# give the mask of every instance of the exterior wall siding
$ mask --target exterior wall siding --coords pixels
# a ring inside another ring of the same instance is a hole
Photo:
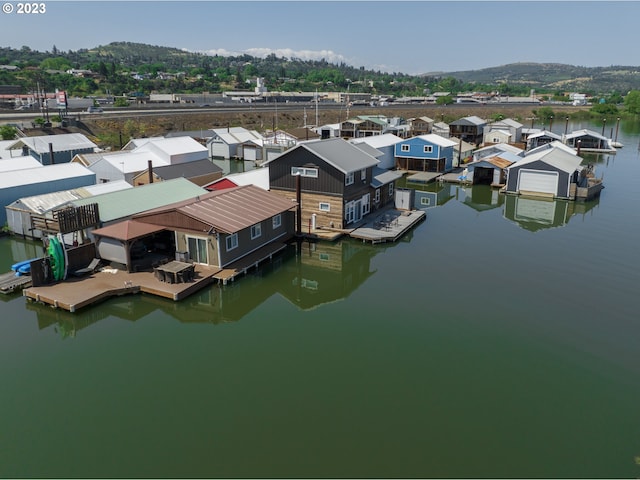
[[[226,244],[226,240],[229,235],[223,234],[219,234],[218,238],[221,264],[221,268],[247,255],[255,250],[276,240],[285,241],[294,236],[294,212],[289,211],[281,214],[282,224],[274,230],[271,218],[261,222],[261,236],[251,240],[251,227],[237,232],[238,240],[238,246],[227,252]]]
[[[558,189],[556,193],[556,197],[565,198],[569,198],[569,184],[571,175],[566,172],[557,169],[541,161],[538,161],[521,166],[523,167],[515,167],[508,170],[506,187],[506,191],[512,193],[518,193],[518,173],[521,168],[528,170],[533,170],[554,172],[558,172],[559,176],[558,185]]]
[[[208,265],[214,266],[218,266],[218,260],[217,241],[215,236],[207,235],[203,233],[199,234],[191,232],[177,230],[179,231],[175,231],[176,247],[177,252],[188,252],[188,237],[206,239],[207,241],[207,249]]]
[[[334,195],[330,195],[319,193],[301,193],[302,232],[306,232],[314,214],[316,215],[316,227],[331,227],[332,223],[334,228],[343,228],[344,220],[344,203],[342,197]],[[296,193],[284,190],[271,190],[275,193],[278,193],[291,200],[296,201]],[[329,203],[329,211],[320,211],[320,203]]]
[[[309,193],[318,193],[337,194],[342,195],[344,191],[344,174],[303,148],[297,148],[282,155],[275,161],[269,164],[269,168],[270,188],[275,189],[296,191],[296,177],[291,174],[291,167],[301,167],[318,168],[318,178],[301,177],[301,191]]]

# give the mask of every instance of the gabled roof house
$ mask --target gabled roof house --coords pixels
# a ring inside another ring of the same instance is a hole
[[[396,164],[399,169],[412,171],[431,172],[447,172],[453,169],[454,146],[457,144],[453,139],[448,139],[435,134],[429,134],[410,138],[395,144],[395,152]]]
[[[238,150],[241,145],[245,145],[248,151],[251,145],[253,149],[258,147],[262,148],[264,140],[262,136],[256,130],[249,130],[242,127],[228,127],[226,128],[219,128],[213,129],[213,135],[207,142],[207,146],[210,158],[219,159],[245,158],[240,156],[243,153]]]
[[[218,191],[208,192],[196,198],[168,205],[135,215],[133,220],[148,224],[155,225],[174,232],[176,251],[185,252],[192,261],[222,268],[250,254],[275,243],[282,245],[294,235],[294,212],[296,204],[281,196],[252,185],[247,185]]]
[[[310,142],[304,142],[289,150],[267,164],[269,169],[270,189],[292,200],[296,200],[298,185],[300,191],[302,216],[301,229],[328,227],[341,228],[358,222],[372,210],[372,195],[375,199],[374,174],[373,170],[378,164],[377,159],[350,143],[340,138]],[[394,188],[394,182],[386,185],[387,193]]]
[[[97,149],[97,145],[88,139],[85,135],[77,133],[70,134],[50,135],[27,137],[22,137],[6,148],[13,150],[22,150],[23,155],[30,155],[44,165],[58,164],[63,163],[69,163],[75,155],[83,153],[89,153],[93,152]]]
[[[577,185],[582,158],[567,152],[559,148],[549,148],[529,155],[507,168],[506,193],[529,194],[547,196],[557,198],[570,198],[575,197],[575,189]]]

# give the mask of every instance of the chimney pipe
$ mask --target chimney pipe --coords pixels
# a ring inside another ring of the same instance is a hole
[[[153,178],[153,172],[152,161],[150,160],[148,160],[148,180],[150,184],[153,183],[154,183]]]
[[[298,203],[296,211],[296,234],[299,238],[302,234],[302,222],[301,199],[301,175],[298,173],[296,176],[296,202]]]
[[[47,145],[49,146],[50,162],[52,165],[55,164],[54,154],[52,142]]]

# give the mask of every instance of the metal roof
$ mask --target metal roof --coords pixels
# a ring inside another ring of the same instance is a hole
[[[559,141],[555,140],[554,141],[547,143],[535,148],[525,152],[525,157],[543,151],[555,148],[561,149],[573,155],[577,155],[577,151],[571,147],[568,146]]]
[[[229,145],[239,144],[247,142],[254,142],[261,146],[263,142],[263,138],[256,130],[248,130],[242,127],[232,127],[228,128],[221,128],[213,130],[215,134],[214,138],[217,137],[221,139],[225,143]]]
[[[546,137],[553,138],[557,140],[561,140],[562,136],[558,134],[546,130],[542,130],[528,136],[528,139],[538,138],[542,137]]]
[[[553,167],[568,173],[572,173],[576,171],[582,162],[582,158],[563,149],[559,148],[549,148],[536,153],[528,155],[521,160],[511,165],[508,169],[524,166],[534,162],[541,161]]]
[[[365,143],[375,148],[379,148],[383,147],[392,146],[402,141],[404,139],[394,134],[390,133],[386,133],[381,135],[373,135],[368,137],[352,139],[350,143],[356,144],[361,143]]]
[[[596,132],[586,129],[582,129],[570,133],[565,136],[565,139],[569,139],[582,137],[587,136],[593,137],[602,140],[609,140],[608,138]]]
[[[153,172],[159,177],[165,179],[169,179],[181,177],[189,178],[208,174],[222,172],[222,168],[214,164],[208,159],[194,161],[169,165],[164,165],[156,167],[154,165]],[[138,176],[149,173],[142,171]]]
[[[16,210],[29,211],[34,213],[41,214],[52,210],[66,203],[76,200],[89,197],[110,191],[114,191],[133,187],[125,181],[115,181],[68,190],[21,198],[6,207]]]
[[[70,178],[89,176],[96,177],[93,172],[82,165],[77,163],[65,163],[45,166],[40,165],[40,167],[13,171],[5,172],[0,177],[0,189],[40,183],[45,183]]]
[[[90,197],[72,202],[76,206],[98,203],[101,222],[107,222],[131,216],[138,213],[182,200],[193,198],[207,192],[183,177],[171,180],[163,181],[137,187]]]
[[[149,139],[149,141],[134,149],[135,152],[150,152],[157,153],[168,156],[179,155],[191,153],[200,153],[206,158],[208,152],[207,148],[189,136],[179,136],[181,137],[163,138],[155,138]]]
[[[380,157],[384,155],[381,151],[375,148],[369,144],[364,142],[352,142],[356,147],[360,149],[364,152],[376,158]]]
[[[97,145],[88,139],[85,135],[78,133],[70,133],[72,134],[49,135],[29,137],[24,137],[19,139],[9,148],[13,149],[20,148],[24,145],[28,146],[30,149],[39,153],[49,153],[49,144],[52,144],[53,151],[57,152],[97,148]]]
[[[373,167],[373,177],[372,181],[370,185],[374,188],[378,188],[390,183],[399,179],[404,175],[398,171],[391,170],[387,170],[377,167]]]
[[[23,198],[19,199],[7,206],[7,208],[14,210],[28,211],[33,213],[42,214],[68,202],[82,198],[78,193],[72,190],[63,191],[50,193]]]
[[[133,188],[133,186],[124,180],[117,180],[113,181],[91,185],[75,189],[83,197],[98,195]],[[86,191],[86,194],[82,193]]]
[[[212,230],[229,234],[235,233],[279,214],[295,208],[297,204],[286,198],[253,185],[247,185],[208,193],[191,200],[182,202],[145,212],[137,216],[142,221],[149,220],[149,217],[172,211],[183,214],[210,226]]]
[[[458,143],[448,138],[446,138],[436,134],[426,134],[424,135],[420,135],[413,138],[418,138],[430,143],[443,147],[452,147]]]
[[[194,138],[206,139],[210,138],[214,135],[214,131],[210,129],[202,129],[204,130],[182,131],[174,132],[170,132],[165,135],[166,138],[171,138],[187,136]]]
[[[164,227],[136,221],[132,220],[125,220],[127,221],[120,222],[98,229],[92,231],[93,235],[111,238],[124,241],[134,240],[164,230]]]
[[[485,125],[486,121],[479,117],[475,116],[470,116],[462,118],[450,123],[450,125],[473,125],[478,126]]]
[[[19,157],[9,158],[0,160],[0,172],[7,172],[11,171],[20,170],[43,167],[43,165],[36,159],[30,156],[21,156]]]
[[[333,138],[324,140],[306,142],[301,144],[297,148],[304,148],[345,174],[366,168],[375,166],[379,163],[377,159],[366,153],[354,145],[341,138]]]

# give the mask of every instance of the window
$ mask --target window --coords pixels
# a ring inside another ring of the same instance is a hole
[[[323,212],[330,212],[330,203],[326,202],[320,202],[319,205],[319,210]]]
[[[402,144],[401,147],[401,152],[409,152],[410,150],[410,145],[408,144]]]
[[[238,237],[237,233],[232,234],[226,237],[226,251],[230,251],[238,247]]]
[[[376,189],[375,192],[374,202],[377,203],[381,202],[380,201],[380,189]]]
[[[348,202],[345,206],[345,223],[348,224],[354,222],[355,218],[355,202],[351,201],[353,202]]]
[[[274,230],[278,228],[282,225],[282,221],[281,214],[277,214],[276,216],[272,217],[272,227]]]
[[[432,153],[433,149],[434,148],[430,145],[425,145],[423,148],[424,153]]]
[[[391,183],[389,185],[389,196],[392,197],[394,192],[394,185],[395,184]]]
[[[251,228],[251,238],[252,240],[257,238],[261,236],[261,223],[260,223],[253,225]]]
[[[303,177],[318,178],[318,169],[316,168],[295,167],[291,167],[291,175],[299,175]]]
[[[420,200],[421,205],[425,206],[429,206],[431,203],[431,202],[430,198],[426,197],[422,197]]]
[[[345,176],[345,185],[352,185],[354,182],[354,174],[352,171]]]
[[[362,214],[363,216],[368,214],[369,212],[370,214],[370,194],[368,193],[362,197]]]
[[[366,181],[367,176],[366,169],[362,169],[361,172],[361,179],[362,181]]]
[[[207,244],[207,240],[203,238],[191,237],[187,237],[187,250],[190,258],[195,262],[204,264],[208,263]]]

